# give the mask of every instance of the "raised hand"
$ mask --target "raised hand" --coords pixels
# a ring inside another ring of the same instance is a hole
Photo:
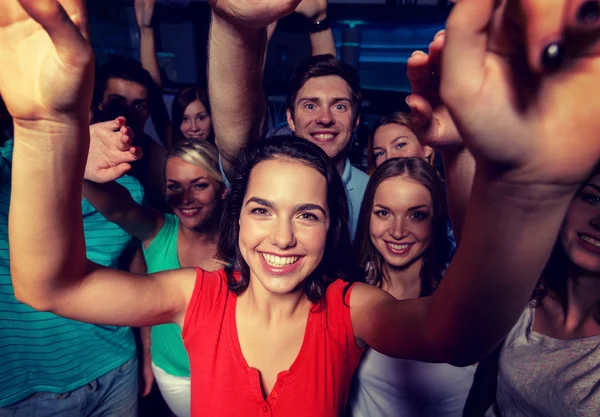
[[[109,182],[121,177],[131,168],[130,163],[140,159],[143,154],[141,148],[131,146],[134,135],[132,129],[126,126],[126,120],[122,116],[114,120],[95,124],[90,126],[90,147],[84,177],[88,180],[100,183]]]
[[[327,13],[327,0],[302,0],[298,6],[296,7],[295,12],[302,15],[310,22],[317,22],[324,19]]]
[[[237,26],[242,26],[254,28],[264,28],[283,17],[288,15],[294,11],[300,2],[300,0],[208,0],[214,12],[222,18]]]
[[[430,45],[428,54],[421,51],[415,51],[408,60],[407,74],[411,87],[411,95],[407,97],[407,103],[411,109],[411,119],[417,131],[417,135],[422,144],[440,150],[463,147],[463,143],[446,106],[442,103],[439,90],[440,86],[441,56],[445,42],[445,31],[439,31]]]
[[[507,179],[515,184],[566,185],[571,190],[588,175],[600,157],[600,83],[600,69],[598,20],[586,23],[578,20],[578,10],[584,0],[508,0],[497,7],[495,0],[462,0],[455,5],[447,23],[446,43],[442,57],[441,95],[459,129],[461,135],[478,162],[478,167],[498,175],[508,174]],[[567,57],[562,66],[561,57]]]
[[[154,11],[155,0],[135,0],[134,4],[137,22],[140,28],[149,27],[152,25],[152,19]]]
[[[74,116],[87,118],[92,91],[93,63],[93,52],[84,35],[86,30],[87,22],[83,0],[3,0],[0,5],[0,91],[17,129],[21,124],[39,121],[49,122],[71,120]]]

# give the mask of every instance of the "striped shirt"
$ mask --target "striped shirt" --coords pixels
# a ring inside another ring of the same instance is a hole
[[[135,354],[135,342],[130,328],[87,324],[62,318],[53,314],[36,311],[15,299],[10,276],[8,237],[8,216],[10,199],[11,169],[13,142],[9,140],[0,150],[0,387],[0,407],[5,407],[40,392],[65,393],[83,386],[130,360]],[[87,201],[83,199],[82,206],[87,255],[92,262],[115,268],[119,257],[132,239],[117,226],[105,220]],[[130,177],[125,177],[117,181],[127,188],[139,204],[143,198],[143,190],[138,181]],[[40,206],[39,214],[44,216],[44,208]]]

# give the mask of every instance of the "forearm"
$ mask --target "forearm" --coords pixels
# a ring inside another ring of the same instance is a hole
[[[249,141],[258,138],[260,127],[266,106],[262,83],[263,65],[266,47],[266,29],[241,28],[233,25],[213,13],[209,42],[208,85],[216,142],[227,168]]]
[[[86,253],[82,219],[81,204],[83,175],[89,146],[89,127],[84,117],[63,122],[38,122],[31,124],[16,123],[12,173],[11,207],[9,217],[9,229],[11,253],[11,273],[15,294],[21,300],[34,300],[52,296],[53,291],[64,286],[76,285],[72,277],[83,277],[86,267]]]
[[[446,181],[447,200],[448,212],[452,227],[457,243],[460,243],[461,236],[464,224],[467,207],[475,173],[475,161],[473,157],[466,148],[441,151]]]
[[[461,244],[433,299],[426,325],[429,343],[438,347],[441,360],[459,364],[474,363],[489,354],[508,332],[517,320],[527,303],[554,246],[560,226],[575,189],[535,185],[510,185],[497,179],[485,179],[483,173],[477,172],[468,206]]]
[[[103,183],[97,183],[85,180],[83,187],[83,195],[100,214],[109,221],[116,224],[129,234],[134,237],[143,241],[154,235],[158,225],[160,213],[148,208],[143,207],[134,201],[129,192],[126,188],[115,182]]]
[[[140,28],[140,58],[143,68],[147,70],[156,84],[162,89],[162,81],[156,53],[155,44],[154,29],[150,26],[144,26]]]

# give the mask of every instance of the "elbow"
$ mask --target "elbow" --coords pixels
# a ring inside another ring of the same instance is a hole
[[[33,291],[22,286],[14,285],[14,294],[16,299],[20,302],[29,306],[35,310],[42,312],[48,312],[53,313],[56,308],[55,304],[53,301],[53,297],[40,291]]]

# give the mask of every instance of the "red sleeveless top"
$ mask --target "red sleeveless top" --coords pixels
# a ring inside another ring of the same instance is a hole
[[[194,291],[186,312],[182,336],[189,355],[191,374],[191,416],[215,416],[336,417],[343,413],[353,373],[359,362],[363,350],[355,342],[349,309],[342,300],[342,292],[347,284],[340,279],[329,286],[326,292],[326,307],[310,311],[302,345],[298,355],[289,370],[280,372],[271,393],[265,401],[262,395],[258,371],[248,366],[242,354],[237,333],[235,314],[237,296],[229,291],[224,270],[206,272],[198,268]],[[345,295],[348,304],[352,288]]]

